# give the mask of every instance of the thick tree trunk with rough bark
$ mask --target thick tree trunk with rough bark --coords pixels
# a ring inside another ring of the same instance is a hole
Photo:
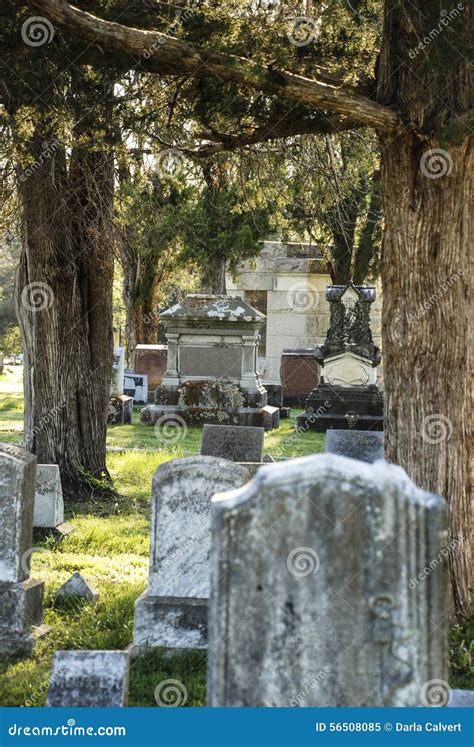
[[[63,147],[54,147],[54,156],[41,158],[41,136],[31,141],[31,152],[38,165],[26,178],[20,178],[19,191],[23,209],[23,247],[17,276],[16,301],[25,357],[25,421],[24,442],[26,447],[37,455],[39,463],[59,463],[64,486],[72,492],[82,484],[84,470],[99,478],[106,474],[105,451],[106,427],[113,347],[112,330],[112,288],[113,266],[111,219],[113,184],[113,161],[110,153],[90,152],[87,147],[73,149],[67,165]]]
[[[472,613],[472,589],[470,478],[472,451],[472,400],[468,346],[469,321],[471,317],[469,268],[472,249],[472,211],[474,163],[472,145],[462,129],[453,137],[453,117],[466,108],[471,83],[466,61],[461,51],[443,55],[441,37],[427,50],[413,57],[414,44],[427,36],[439,18],[428,13],[427,6],[421,2],[387,7],[385,36],[379,74],[379,102],[395,104],[408,123],[403,132],[396,137],[382,136],[382,186],[386,230],[382,256],[384,377],[386,393],[386,458],[403,466],[416,484],[447,498],[449,513],[451,577],[455,608],[459,615]],[[463,29],[472,25],[473,13],[457,20]],[[457,34],[458,49],[463,50],[463,33]],[[439,55],[445,59],[445,65],[436,64]]]

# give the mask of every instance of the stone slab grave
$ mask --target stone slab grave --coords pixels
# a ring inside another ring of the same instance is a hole
[[[304,706],[343,707],[421,706],[424,685],[432,680],[447,680],[447,632],[448,612],[447,574],[441,549],[446,538],[446,501],[416,488],[401,468],[382,461],[371,464],[325,453],[260,468],[254,480],[241,489],[215,495],[213,501],[208,668],[208,705],[213,706]]]
[[[122,651],[56,651],[53,658],[53,664],[46,705],[50,707],[122,707],[127,705],[128,693],[129,653]]]
[[[36,472],[36,457],[21,448],[7,444],[0,444],[0,647],[0,655],[5,656],[13,654],[31,654],[36,638],[48,629],[42,625],[44,582],[30,578],[30,569]]]
[[[149,580],[147,590],[136,602],[132,654],[140,653],[145,647],[185,648],[204,649],[207,645],[207,610],[209,594],[209,569],[211,506],[211,497],[220,490],[241,487],[250,477],[246,468],[223,459],[209,456],[196,456],[172,460],[159,466],[153,479],[152,515]]]
[[[384,431],[367,431],[334,429],[326,430],[326,452],[337,454],[371,463],[384,458]]]
[[[64,503],[61,483],[59,466],[52,464],[38,464],[36,468],[36,480],[33,527],[43,530],[52,530],[61,535],[65,535],[74,531],[74,527],[69,524],[64,522]]]
[[[263,458],[264,432],[264,427],[238,426],[224,426],[204,424],[201,449],[201,455],[216,456],[235,462],[262,462]]]

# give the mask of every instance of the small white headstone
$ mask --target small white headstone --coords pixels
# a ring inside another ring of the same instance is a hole
[[[59,466],[54,464],[43,464],[37,465],[36,478],[35,504],[34,505],[34,527],[55,528],[64,522],[64,504],[61,483]]]

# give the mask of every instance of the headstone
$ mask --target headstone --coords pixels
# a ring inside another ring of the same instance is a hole
[[[153,479],[152,517],[149,579],[147,591],[136,601],[133,652],[138,653],[146,647],[186,648],[203,649],[207,647],[207,610],[209,594],[209,570],[211,497],[220,490],[241,487],[250,477],[245,467],[220,458],[205,455],[172,460],[159,466]]]
[[[138,344],[135,348],[133,358],[133,365],[134,371],[138,374],[144,374],[147,376],[149,396],[159,387],[162,382],[167,366],[167,345]]]
[[[261,462],[263,454],[264,434],[264,428],[260,427],[238,426],[224,426],[205,424],[203,430],[201,454],[219,457],[236,462]]]
[[[283,404],[290,407],[299,407],[304,406],[307,397],[319,383],[320,379],[320,365],[316,359],[314,349],[284,349],[281,357],[280,372],[281,382],[282,380]]]
[[[263,424],[265,430],[270,430],[275,429],[279,427],[280,419],[280,411],[278,407],[273,407],[268,405],[261,408],[261,412],[263,413],[264,417]]]
[[[304,412],[297,416],[296,423],[297,430],[313,430],[324,432],[329,429],[383,430],[383,395],[376,384],[377,368],[381,361],[380,349],[374,344],[370,323],[370,308],[376,297],[375,287],[350,285],[331,285],[326,288],[326,298],[330,305],[330,324],[324,344],[315,348],[314,357],[322,367],[321,380],[308,397]]]
[[[53,664],[46,705],[50,707],[122,707],[127,705],[128,691],[129,652],[121,651],[56,651],[53,658]]]
[[[125,359],[125,351],[123,347],[115,347],[113,356],[112,371],[110,394],[111,397],[117,397],[124,394],[124,381]]]
[[[31,630],[32,626],[41,626],[43,615],[43,599],[44,583],[30,578],[30,561],[31,557],[36,468],[36,457],[21,448],[7,444],[0,444],[0,640],[0,655],[19,653],[30,654],[36,639]]]
[[[126,370],[124,376],[124,394],[133,398],[135,404],[146,404],[148,400],[148,383],[146,374],[139,374]]]
[[[326,431],[326,452],[337,454],[371,463],[384,458],[384,433],[379,431],[368,431],[332,429]]]
[[[242,488],[213,497],[208,699],[209,706],[274,706],[373,707],[421,705],[422,689],[430,679],[447,680],[447,577],[442,546],[446,536],[446,507],[443,499],[417,489],[401,468],[382,461],[371,464],[325,453],[260,468],[254,480]]]
[[[53,464],[37,465],[36,472],[36,485],[34,509],[34,527],[50,528],[54,528],[64,522],[64,504],[61,483],[59,466]]]
[[[123,394],[122,395],[109,398],[109,404],[108,423],[118,425],[132,424],[133,416],[133,398]]]
[[[470,690],[463,690],[455,689],[450,692],[450,696],[446,704],[450,707],[455,707],[474,708],[474,691]]]
[[[99,597],[99,592],[92,587],[83,577],[79,572],[75,572],[59,589],[57,592],[57,597],[62,598],[68,598],[72,597],[77,598],[81,598],[93,603],[96,603]]]

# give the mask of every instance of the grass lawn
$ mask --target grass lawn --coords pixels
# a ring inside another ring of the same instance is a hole
[[[53,652],[58,649],[124,649],[133,639],[133,602],[145,588],[148,574],[149,526],[151,479],[157,466],[170,459],[200,453],[201,428],[188,428],[183,439],[169,447],[158,439],[152,427],[140,424],[137,410],[132,426],[114,426],[109,428],[107,444],[115,450],[108,452],[108,467],[119,495],[109,500],[92,501],[88,505],[75,504],[66,507],[66,518],[77,530],[61,542],[34,537],[36,550],[32,558],[32,576],[45,581],[45,623],[51,627],[50,634],[38,642],[31,658],[0,662],[0,706],[42,706],[45,702]],[[154,691],[163,680],[172,679],[182,682],[187,692],[186,706],[205,706],[206,662],[201,652],[187,652],[170,656],[158,651],[132,661],[130,676],[130,706],[156,706]],[[22,368],[8,366],[0,381],[0,440],[20,444],[22,436]],[[324,450],[324,436],[311,432],[295,435],[293,411],[292,419],[281,421],[281,429],[265,434],[265,451],[276,459],[317,453]],[[474,687],[472,663],[474,624],[454,628],[451,634],[452,687]],[[60,605],[55,601],[55,592],[76,569],[101,592],[98,604]],[[132,449],[148,449],[141,452]]]

